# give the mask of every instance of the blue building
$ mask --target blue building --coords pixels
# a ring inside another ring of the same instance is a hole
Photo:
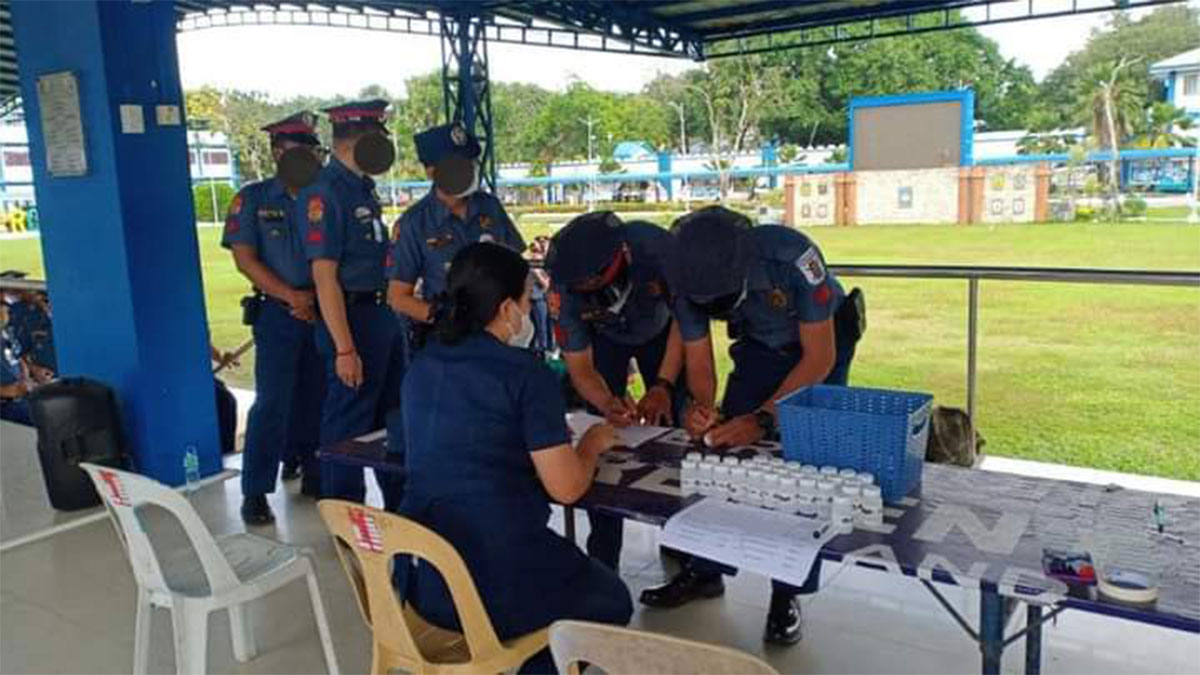
[[[1200,47],[1155,63],[1150,68],[1150,74],[1165,83],[1166,91],[1166,100],[1175,106],[1184,109],[1194,119],[1200,119]]]

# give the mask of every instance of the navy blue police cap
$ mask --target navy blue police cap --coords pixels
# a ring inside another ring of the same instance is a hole
[[[753,255],[750,231],[752,224],[744,215],[720,206],[710,206],[681,217],[671,227],[677,241],[675,281],[679,293],[693,301],[706,301],[742,291]]]
[[[459,122],[454,122],[429,128],[413,136],[419,161],[426,166],[432,166],[452,154],[468,159],[476,159],[483,151],[478,139]]]
[[[389,102],[383,99],[370,99],[372,100],[355,101],[322,109],[328,116],[336,135],[344,127],[351,125],[367,127],[377,127],[379,131],[386,133],[387,129],[385,124],[386,112]]]
[[[576,216],[552,238],[546,257],[546,265],[551,277],[555,282],[569,285],[585,281],[602,273],[613,261],[624,242],[623,224],[619,217],[611,211],[599,211]]]
[[[301,111],[282,119],[263,126],[261,130],[268,133],[273,141],[278,140],[288,140],[309,145],[319,145],[316,126],[317,122],[316,115],[309,111]]]

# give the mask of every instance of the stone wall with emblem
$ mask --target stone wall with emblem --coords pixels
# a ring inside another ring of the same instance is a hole
[[[837,223],[837,188],[836,179],[839,174],[827,173],[828,174],[797,175],[785,177],[785,205],[786,223],[791,226],[833,225]]]
[[[856,224],[909,224],[954,223],[959,222],[959,167],[947,168],[886,171],[861,171],[854,174],[857,183]]]
[[[1034,222],[1037,193],[1037,180],[1035,165],[1015,165],[1013,166],[992,166],[985,169],[983,184],[983,199],[981,221],[985,223],[1025,223]]]

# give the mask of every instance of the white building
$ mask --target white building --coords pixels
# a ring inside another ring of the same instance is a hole
[[[27,131],[23,124],[0,124],[0,211],[12,204],[21,205],[34,202],[33,179]],[[233,183],[236,178],[236,170],[231,149],[224,134],[220,132],[198,131],[188,131],[189,165],[193,182],[219,181]]]
[[[1155,63],[1148,69],[1152,76],[1164,82],[1166,87],[1166,100],[1175,106],[1184,109],[1193,119],[1200,120],[1200,47]]]

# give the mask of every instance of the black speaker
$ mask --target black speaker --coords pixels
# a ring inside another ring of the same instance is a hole
[[[51,382],[36,389],[29,397],[31,416],[38,433],[38,452],[46,488],[52,506],[59,510],[76,510],[99,505],[100,499],[86,473],[78,466],[81,461],[122,468],[126,467],[128,454],[116,397],[112,389],[102,383],[84,378],[66,378]]]

